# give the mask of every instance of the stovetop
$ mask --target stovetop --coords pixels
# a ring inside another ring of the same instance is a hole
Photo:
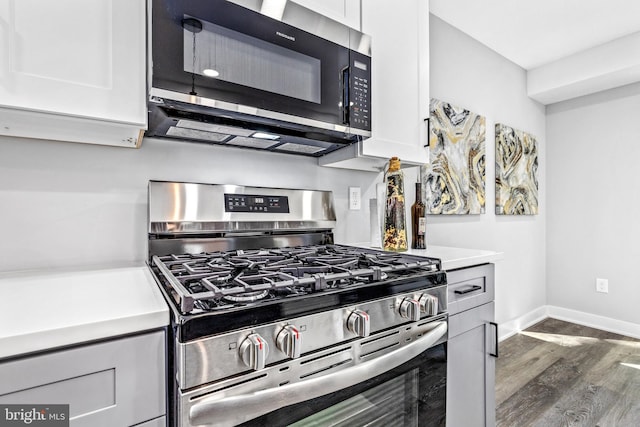
[[[429,287],[447,283],[439,259],[332,244],[324,245],[247,250],[236,250],[154,256],[152,262],[154,270],[163,283],[184,325],[190,322],[190,328],[197,327],[197,323],[206,323],[206,333],[230,328],[226,323],[251,324],[304,314],[334,306],[339,306],[408,291],[416,287]],[[202,320],[204,316],[217,316],[215,320]],[[427,276],[434,276],[427,280],[416,280]],[[200,318],[199,322],[192,322],[194,318]]]
[[[440,270],[440,260],[339,245],[318,245],[302,247],[222,251],[205,253],[158,256],[156,264],[178,282],[186,292],[181,301],[182,312],[215,311],[259,303],[266,300],[281,299],[304,295],[325,290],[340,289],[379,282],[388,278],[390,274],[395,277],[421,272],[431,272]]]

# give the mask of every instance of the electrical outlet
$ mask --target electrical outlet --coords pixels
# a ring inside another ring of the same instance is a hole
[[[360,210],[361,208],[361,191],[360,187],[349,187],[349,209],[352,210]]]
[[[608,293],[608,279],[604,279],[598,278],[596,280],[596,291],[599,292],[604,293]]]

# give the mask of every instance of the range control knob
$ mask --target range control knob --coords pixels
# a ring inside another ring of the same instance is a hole
[[[365,311],[359,310],[354,310],[349,316],[347,320],[347,329],[353,333],[361,337],[368,337],[370,334],[370,319],[369,315]]]
[[[438,314],[438,300],[437,296],[432,295],[424,293],[420,296],[419,300],[421,311],[427,316],[434,316]]]
[[[413,321],[419,321],[421,314],[421,310],[419,301],[412,298],[406,298],[401,301],[400,305],[399,310],[401,317],[409,319]]]
[[[279,332],[276,338],[276,343],[279,350],[286,354],[289,358],[294,359],[300,357],[301,351],[301,343],[302,337],[298,329],[292,325],[287,325]]]
[[[240,345],[240,355],[244,363],[249,367],[255,370],[264,369],[269,350],[267,342],[258,334],[255,333],[248,336]]]

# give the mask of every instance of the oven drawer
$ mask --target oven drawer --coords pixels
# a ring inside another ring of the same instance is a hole
[[[448,291],[448,310],[450,315],[462,312],[489,302],[494,300],[494,264],[484,264],[484,265],[447,271]]]

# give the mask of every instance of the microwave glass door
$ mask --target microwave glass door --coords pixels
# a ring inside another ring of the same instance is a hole
[[[190,1],[154,0],[152,12],[152,87],[184,94],[196,95],[216,102],[223,109],[225,104],[246,106],[338,125],[346,124],[342,103],[345,82],[353,84],[353,74],[362,73],[361,69],[349,68],[350,61],[366,62],[370,59],[338,44],[230,2],[221,0],[198,0]],[[348,46],[350,34],[348,27],[336,29]],[[368,63],[364,65],[369,76]]]
[[[267,92],[317,104],[321,104],[321,61],[316,58],[276,44],[272,43],[201,20],[203,27],[201,32],[193,32],[184,28],[184,71]]]

